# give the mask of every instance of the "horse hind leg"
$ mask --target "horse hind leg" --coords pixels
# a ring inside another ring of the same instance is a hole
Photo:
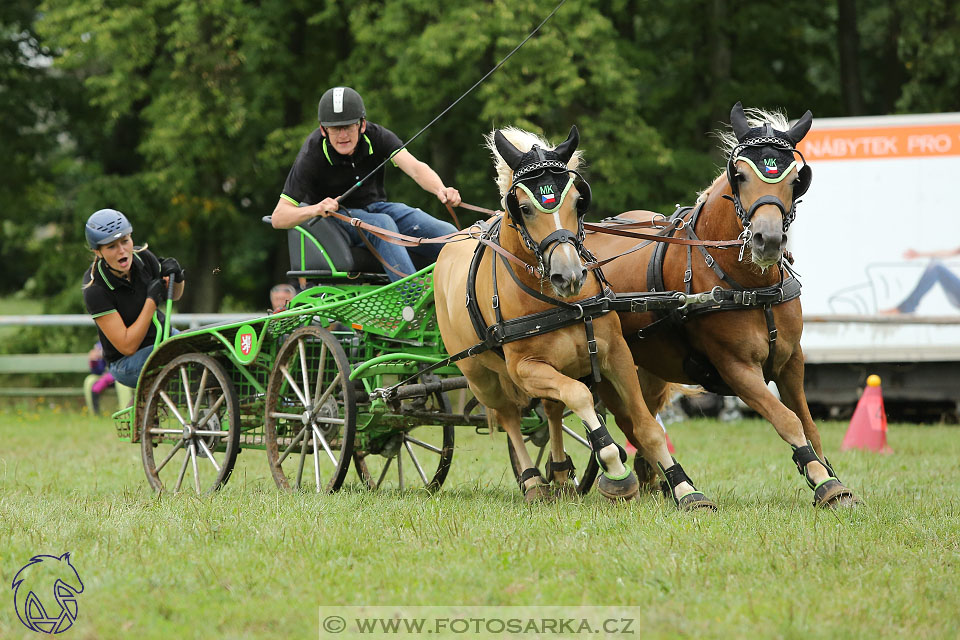
[[[647,493],[660,490],[660,478],[656,468],[649,463],[644,457],[641,444],[635,433],[636,426],[633,417],[609,381],[605,379],[597,386],[598,394],[607,410],[612,414],[616,423],[627,439],[637,450],[634,460],[634,470],[638,480],[640,491]],[[644,395],[646,401],[646,387],[642,387]]]
[[[524,498],[528,503],[545,500],[550,498],[549,486],[544,480],[539,470],[534,464],[527,451],[521,430],[521,417],[519,411],[514,405],[490,410],[494,418],[506,432],[516,454],[520,466],[523,470],[520,475],[519,480],[520,489],[524,494]]]
[[[565,451],[563,443],[563,415],[565,407],[562,403],[544,398],[543,405],[548,421],[550,444],[550,455],[545,467],[546,479],[553,487],[555,496],[566,498],[574,498],[579,496],[571,478],[575,470],[572,459]]]

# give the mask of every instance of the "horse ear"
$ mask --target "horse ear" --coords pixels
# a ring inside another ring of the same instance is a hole
[[[502,134],[500,130],[496,130],[494,134],[495,145],[498,152],[503,159],[512,170],[516,170],[524,154],[519,150]]]
[[[579,135],[577,127],[573,125],[566,140],[554,149],[555,152],[565,164],[570,160],[577,148],[579,143]]]
[[[730,118],[732,127],[735,135],[738,141],[742,141],[745,135],[749,132],[750,128],[743,110],[742,104],[739,100],[732,108]]]
[[[812,112],[808,109],[805,114],[785,133],[795,145],[803,139],[809,130],[812,124]]]

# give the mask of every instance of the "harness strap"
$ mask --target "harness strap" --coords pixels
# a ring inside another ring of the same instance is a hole
[[[594,332],[592,317],[588,316],[584,320],[585,331],[587,342],[587,347],[590,359],[592,378],[592,382],[597,385],[601,380],[598,358],[598,348]]]

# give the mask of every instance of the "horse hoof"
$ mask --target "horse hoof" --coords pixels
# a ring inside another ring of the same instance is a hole
[[[629,500],[635,497],[639,492],[639,483],[635,474],[630,470],[627,476],[621,479],[611,479],[606,474],[602,474],[598,482],[598,491],[605,497],[611,500]]]
[[[838,480],[834,478],[831,478],[822,483],[815,489],[813,505],[822,508],[852,507],[858,504],[859,501],[853,492]]]
[[[564,500],[579,500],[581,497],[573,483],[568,481],[562,484],[556,485],[553,486],[553,494],[554,498]]]
[[[543,484],[538,484],[524,491],[524,498],[526,503],[543,502],[549,501],[552,498],[549,485]]]
[[[702,509],[712,511],[717,511],[718,507],[714,502],[709,499],[702,493],[696,491],[687,494],[680,498],[677,505],[679,511],[688,512]]]

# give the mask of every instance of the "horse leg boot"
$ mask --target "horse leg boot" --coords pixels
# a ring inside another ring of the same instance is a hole
[[[548,364],[530,359],[525,359],[517,364],[510,376],[516,380],[522,380],[525,392],[534,397],[558,400],[571,409],[581,420],[587,429],[592,449],[603,472],[598,483],[598,490],[606,497],[617,500],[634,498],[639,489],[636,477],[624,464],[626,457],[625,451],[613,441],[595,410],[592,394],[587,386],[560,373]]]
[[[563,414],[565,407],[562,403],[545,399],[543,405],[548,421],[550,440],[550,455],[545,467],[546,479],[553,487],[555,496],[567,498],[577,497],[577,491],[571,479],[575,470],[572,459],[564,450],[563,441]]]
[[[597,387],[598,394],[604,405],[613,416],[616,423],[627,439],[638,451],[634,459],[634,470],[639,482],[640,490],[646,492],[660,491],[660,477],[655,466],[651,466],[643,456],[642,446],[635,436],[635,427],[634,420],[609,380],[602,380]]]
[[[716,510],[716,505],[697,490],[677,462],[670,456],[663,429],[653,416],[643,400],[639,379],[634,368],[626,365],[633,363],[631,353],[621,338],[619,347],[615,342],[609,351],[608,366],[603,370],[603,374],[621,400],[625,409],[625,414],[631,416],[633,441],[649,466],[659,468],[668,485],[670,495],[679,509],[683,510],[706,509]]]
[[[802,423],[805,437],[815,456],[826,468],[828,473],[836,483],[827,482],[820,486],[812,485],[815,494],[814,504],[832,501],[841,506],[851,506],[859,501],[852,491],[843,486],[828,459],[824,455],[818,430],[810,414],[803,389],[803,377],[804,373],[802,353],[799,346],[781,371],[776,380],[783,404],[796,414]],[[800,453],[801,459],[810,459],[808,454]],[[810,479],[805,476],[805,467],[800,472],[810,484]],[[799,449],[795,449],[794,456],[796,461]],[[817,497],[818,490],[821,495],[819,501]]]
[[[493,410],[494,416],[506,432],[516,453],[520,465],[524,470],[521,474],[519,480],[520,489],[524,494],[525,502],[534,502],[550,498],[549,487],[545,482],[540,472],[529,457],[520,428],[520,415],[516,407]]]
[[[718,370],[737,395],[752,409],[756,411],[773,425],[782,439],[790,445],[794,451],[793,458],[808,485],[815,490],[814,505],[819,506],[833,506],[845,494],[854,495],[837,480],[807,442],[801,422],[797,415],[781,403],[767,388],[760,368],[742,362],[738,362]],[[817,500],[818,494],[823,500]],[[816,487],[821,487],[819,494]]]

